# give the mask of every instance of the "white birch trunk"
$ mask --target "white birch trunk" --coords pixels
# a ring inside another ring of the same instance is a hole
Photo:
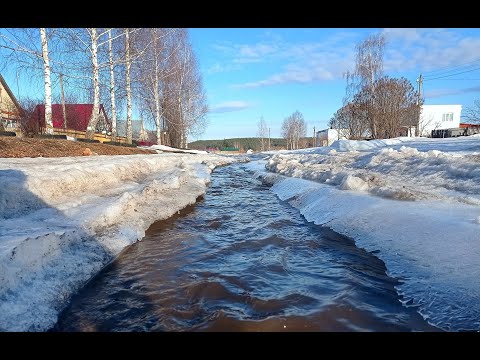
[[[97,35],[97,29],[92,27],[89,31],[92,43],[91,48],[93,75],[94,99],[93,107],[91,116],[87,128],[86,137],[89,139],[93,139],[95,131],[96,126],[99,118],[100,94],[99,72],[98,57],[97,59],[98,52],[98,48],[97,44],[98,40]]]
[[[155,115],[156,132],[157,142],[158,145],[162,145],[161,132],[161,120],[160,107],[159,80],[159,76],[158,71],[159,73],[158,54],[158,35],[156,30],[153,31],[154,43],[154,90]]]
[[[159,83],[158,74],[158,70],[155,70],[155,87],[154,91],[155,103],[155,119],[156,129],[157,143],[158,145],[162,145],[161,132],[161,124],[160,105],[160,98],[158,86],[159,87],[158,81]]]
[[[116,127],[117,117],[116,113],[115,90],[114,67],[114,65],[112,45],[111,28],[108,32],[109,57],[110,71],[110,94],[111,100],[112,120],[111,118],[112,124],[112,138],[116,140],[117,132]]]
[[[130,48],[129,35],[129,30],[128,27],[125,31],[125,42],[126,50],[125,54],[126,70],[126,84],[127,106],[126,132],[127,141],[128,145],[132,143],[132,110],[131,87],[130,71],[131,65]]]
[[[49,60],[48,47],[46,32],[46,28],[40,28],[40,32],[42,47],[42,55],[44,66],[44,76],[45,98],[45,118],[46,134],[53,134],[52,110],[52,106],[51,89],[51,81]]]
[[[185,43],[184,48],[184,58],[181,70],[181,74],[178,95],[178,102],[180,118],[179,131],[180,129],[180,147],[185,148],[184,144],[185,142],[185,112],[182,101],[183,100],[184,84],[184,80],[187,74],[187,47]]]

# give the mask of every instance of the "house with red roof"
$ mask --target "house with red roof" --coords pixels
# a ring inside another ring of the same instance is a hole
[[[52,104],[52,117],[53,127],[59,129],[67,129],[81,131],[86,131],[93,109],[93,104],[65,104],[65,112],[66,122],[63,113],[62,104]],[[100,104],[99,113],[100,118],[97,124],[96,132],[101,132],[105,131],[110,133],[111,129],[111,122],[106,113],[102,103]],[[40,104],[35,107],[31,117],[31,121],[38,124],[39,128],[45,128],[45,104]]]

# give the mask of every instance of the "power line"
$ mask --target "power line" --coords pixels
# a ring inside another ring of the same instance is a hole
[[[457,75],[470,72],[475,71],[480,69],[480,67],[477,67],[477,68],[460,72],[458,72],[454,74],[446,75],[433,78],[423,80],[425,81],[429,81],[438,79],[442,79],[443,78]]]
[[[436,75],[430,75],[437,72],[442,72],[442,70],[446,69],[450,69],[444,72],[448,72],[456,69],[457,68],[462,67],[465,65],[474,63],[480,61],[480,58],[477,59],[472,61],[471,61],[452,66],[447,66],[434,70],[425,72],[425,74],[431,74],[425,76],[438,76]]]
[[[460,67],[456,69],[453,69],[446,71],[438,73],[439,74],[431,75],[427,76],[427,78],[431,78],[435,77],[436,78],[442,76],[449,76],[456,75],[453,73],[458,73],[459,71],[463,71],[472,70],[476,69],[480,64],[477,63],[477,64],[466,66],[468,67]]]
[[[453,80],[457,81],[458,80],[465,80],[476,81],[480,81],[480,79],[470,79],[462,78],[464,79],[460,78],[462,79],[443,79],[446,81]]]

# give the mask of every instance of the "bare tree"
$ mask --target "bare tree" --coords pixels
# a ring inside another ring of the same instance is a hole
[[[383,70],[383,57],[385,45],[385,39],[383,34],[375,34],[367,37],[364,41],[357,45],[356,50],[356,59],[355,74],[358,81],[359,89],[364,92],[364,98],[367,103],[373,101],[373,95],[375,91],[376,80],[382,76]],[[375,113],[369,113],[368,111],[372,107],[367,107],[367,118],[370,126],[371,136],[373,138],[377,138],[377,124],[378,120]]]
[[[110,79],[110,88],[111,110],[111,121],[112,137],[115,141],[117,134],[116,126],[117,124],[117,114],[116,110],[115,89],[115,76],[114,72],[115,64],[113,49],[112,29],[108,29],[108,47],[109,57]]]
[[[336,112],[329,122],[329,127],[337,130],[338,140],[343,137],[355,140],[367,138],[369,135],[369,129],[368,124],[366,121],[366,113],[364,105],[353,100],[352,102],[348,103]]]
[[[168,32],[164,29],[153,28],[151,29],[141,29],[136,38],[137,45],[145,49],[141,60],[133,63],[137,86],[137,98],[140,105],[140,110],[143,118],[155,125],[156,132],[156,143],[162,145],[162,132],[163,124],[162,120],[163,110],[161,105],[162,89],[161,83],[166,70],[165,59],[167,48],[166,40]]]
[[[43,73],[45,96],[45,124],[47,133],[53,133],[53,129],[51,103],[52,99],[51,90],[51,77],[50,58],[48,45],[50,34],[47,34],[46,28],[38,29],[5,29],[0,35],[0,47],[10,52],[6,56],[5,60],[9,62],[13,60],[22,68],[32,70],[43,69]],[[40,39],[41,49],[37,47],[38,39]],[[39,63],[41,60],[42,66]]]
[[[390,138],[398,136],[401,127],[409,129],[417,124],[418,120],[418,109],[421,104],[418,104],[418,97],[412,85],[407,79],[403,78],[398,79],[386,77],[383,77],[375,81],[373,95],[369,86],[365,86],[356,98],[356,101],[366,107],[368,116],[376,119],[375,127],[376,135],[380,138]]]
[[[287,150],[292,149],[293,147],[292,142],[293,144],[293,131],[291,122],[289,117],[288,117],[283,120],[281,128],[281,132],[282,136],[286,141],[287,145]]]
[[[283,120],[281,131],[283,136],[287,141],[287,149],[292,149],[290,150],[298,149],[300,145],[300,139],[306,136],[306,132],[307,126],[302,114],[298,111],[296,111],[291,115]]]
[[[42,56],[44,68],[44,73],[45,95],[45,118],[46,130],[47,134],[53,134],[52,109],[51,102],[52,98],[51,93],[51,88],[50,65],[48,47],[48,43],[47,36],[45,28],[40,28],[40,33],[42,48]]]
[[[27,97],[18,99],[22,109],[20,116],[20,128],[23,136],[32,137],[42,132],[41,123],[34,118],[34,111],[37,104],[42,102],[42,100],[35,99]]]
[[[64,71],[66,76],[76,80],[78,88],[85,86],[87,96],[86,101],[93,103],[93,110],[87,128],[86,137],[91,139],[96,131],[101,129],[97,126],[101,118],[100,107],[101,101],[106,101],[111,102],[116,112],[118,103],[117,98],[114,93],[114,99],[112,103],[112,79],[108,80],[107,76],[112,74],[106,70],[112,70],[112,65],[115,74],[115,65],[124,62],[124,58],[113,59],[114,54],[109,52],[111,44],[113,53],[115,40],[125,37],[124,31],[118,31],[112,34],[112,29],[108,28],[71,28],[62,30],[62,34],[66,42],[69,55],[68,63],[67,67]],[[115,91],[115,80],[113,83],[113,91]],[[106,91],[109,87],[110,91]],[[101,94],[108,95],[107,97]]]
[[[464,116],[465,120],[471,123],[478,124],[480,124],[480,99],[475,99],[473,105],[469,107],[466,107],[464,111]]]
[[[173,44],[169,45],[173,48],[166,61],[167,70],[162,82],[162,99],[163,117],[165,121],[164,128],[168,135],[168,140],[169,145],[177,147],[186,147],[188,135],[198,135],[204,130],[207,121],[206,117],[208,110],[206,95],[203,87],[203,83],[196,58],[188,38],[188,31],[185,29],[178,29],[170,40]]]
[[[417,136],[421,136],[430,135],[426,130],[428,129],[435,130],[439,128],[443,122],[439,121],[435,121],[432,113],[428,117],[424,115],[419,116]]]
[[[130,52],[130,48],[131,46],[130,41],[129,28],[124,29],[125,35],[125,56],[126,78],[126,85],[127,107],[126,130],[127,143],[132,144],[132,106],[131,83],[130,70],[131,68],[132,60]]]
[[[374,114],[369,112],[371,108],[368,104],[372,102],[375,89],[376,80],[382,76],[383,68],[383,56],[385,45],[385,37],[381,34],[369,35],[369,36],[356,46],[355,61],[355,67],[353,72],[348,71],[344,74],[347,84],[342,108],[335,114],[330,123],[330,127],[338,129],[338,134],[344,129],[349,129],[349,137],[354,139],[366,137],[364,124],[368,124],[370,131],[370,137],[377,138],[377,119]],[[361,91],[361,99],[358,97]]]
[[[266,122],[262,116],[257,124],[258,128],[257,133],[257,137],[260,139],[261,151],[265,151],[267,141],[268,133],[268,127]]]

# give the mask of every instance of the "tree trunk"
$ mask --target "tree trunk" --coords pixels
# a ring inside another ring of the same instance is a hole
[[[112,120],[111,118],[112,124],[112,138],[115,140],[117,136],[116,124],[117,120],[116,112],[115,91],[114,67],[114,65],[112,45],[111,28],[108,32],[109,55],[110,73],[110,92],[111,102]]]
[[[44,66],[44,75],[45,97],[45,118],[46,134],[53,134],[52,110],[51,87],[51,81],[49,60],[48,47],[46,32],[46,28],[40,28],[40,32],[42,47],[42,55]]]
[[[93,139],[95,131],[96,126],[99,118],[100,94],[99,72],[99,68],[97,54],[98,54],[97,41],[98,41],[96,28],[91,28],[89,32],[91,37],[92,44],[91,49],[92,56],[93,78],[94,96],[94,100],[92,112],[89,123],[87,127],[86,138]]]
[[[162,146],[161,131],[160,105],[159,82],[159,75],[158,52],[157,33],[154,29],[154,71],[155,75],[154,80],[154,91],[155,113],[155,120],[156,128],[157,144]]]
[[[131,87],[130,70],[131,66],[130,47],[129,34],[129,30],[128,27],[125,31],[125,44],[126,50],[125,54],[126,68],[126,83],[127,105],[127,112],[126,127],[126,131],[127,143],[130,144],[132,143],[132,110]]]

